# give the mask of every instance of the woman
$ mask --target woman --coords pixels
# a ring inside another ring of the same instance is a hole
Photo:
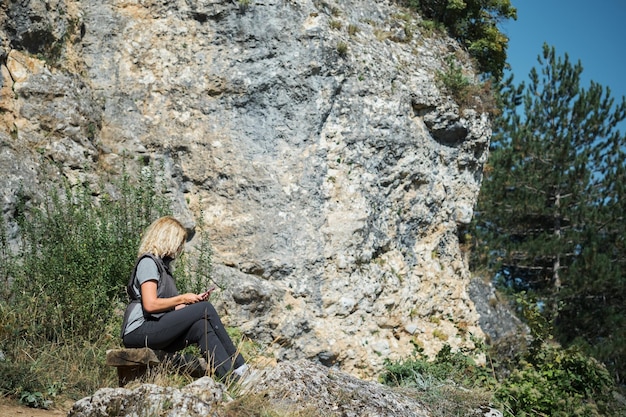
[[[237,351],[212,304],[207,301],[211,293],[197,294],[191,293],[179,294],[173,277],[170,270],[171,263],[182,253],[187,237],[187,232],[180,222],[171,216],[165,216],[154,221],[146,230],[140,244],[137,260],[127,288],[131,301],[126,310],[122,330],[123,345],[130,348],[148,347],[169,352],[175,352],[190,344],[197,344],[217,376],[223,378],[233,374],[241,377],[248,368],[243,358]]]

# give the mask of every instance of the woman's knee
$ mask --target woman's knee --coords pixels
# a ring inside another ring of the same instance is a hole
[[[212,304],[207,301],[203,301],[188,305],[180,311],[185,311],[188,315],[193,316],[198,318],[202,318],[210,316],[214,314],[217,314],[215,309]]]
[[[207,301],[202,301],[204,302],[197,303],[202,305],[204,310],[205,317],[209,318],[217,318],[218,316],[217,312],[214,307],[211,303]]]
[[[190,309],[187,313],[189,322],[193,322],[194,324],[197,322],[202,322],[198,325],[206,330],[207,327],[211,329],[207,330],[213,331],[212,327],[221,324],[221,322],[218,314],[214,307],[211,303],[205,301],[189,305],[182,310]]]
[[[188,336],[195,341],[208,336],[214,332],[214,330],[210,324],[206,319],[202,318],[195,321],[190,327],[188,331]]]

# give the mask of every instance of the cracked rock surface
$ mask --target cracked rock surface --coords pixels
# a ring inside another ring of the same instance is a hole
[[[465,55],[453,41],[423,32],[416,17],[390,2],[278,0],[244,2],[173,0],[33,0],[0,4],[0,171],[3,212],[10,225],[20,187],[34,200],[52,178],[67,178],[71,184],[93,184],[121,172],[123,164],[153,162],[160,167],[177,215],[189,224],[200,223],[207,227],[212,240],[215,280],[224,286],[217,305],[226,322],[268,349],[277,361],[309,359],[365,377],[374,377],[385,360],[408,357],[416,344],[432,355],[446,342],[454,348],[471,345],[470,335],[481,336],[477,312],[468,294],[470,275],[461,247],[464,229],[472,218],[491,133],[488,117],[479,110],[458,106],[436,81],[438,72],[447,70],[446,58],[456,57],[470,78],[472,73]]]

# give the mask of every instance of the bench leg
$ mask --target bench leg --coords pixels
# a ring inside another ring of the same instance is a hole
[[[146,373],[148,369],[147,365],[139,365],[135,366],[121,366],[117,367],[118,379],[119,386],[123,387],[130,382],[139,378],[143,377]]]

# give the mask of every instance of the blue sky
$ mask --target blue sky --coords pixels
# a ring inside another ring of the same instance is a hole
[[[555,48],[557,55],[562,56],[567,53],[571,62],[581,61],[583,67],[582,86],[587,89],[590,79],[611,89],[611,94],[617,102],[626,92],[626,0],[511,0],[512,5],[519,11],[517,21],[502,22],[501,30],[509,36],[508,60],[516,82],[526,81],[531,67],[540,68],[536,57],[541,54],[544,41]]]

